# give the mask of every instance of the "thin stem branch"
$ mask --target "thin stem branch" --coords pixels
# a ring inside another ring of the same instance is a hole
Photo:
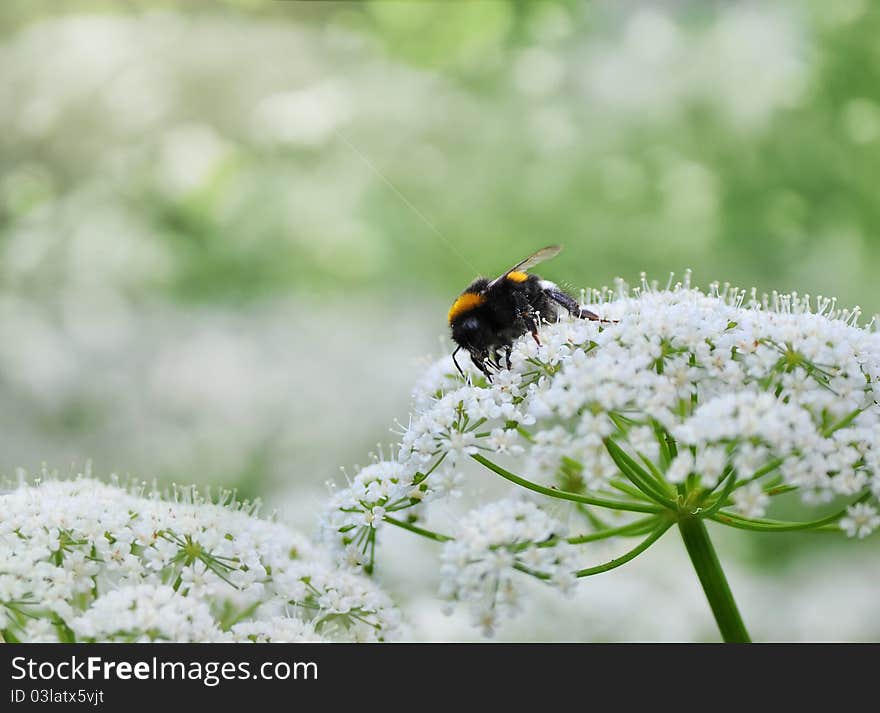
[[[637,546],[623,555],[603,564],[583,569],[575,572],[575,576],[579,578],[590,576],[606,572],[621,566],[632,560],[646,550],[664,534],[668,530],[672,523],[665,523],[659,527],[648,537]]]
[[[658,517],[652,516],[635,521],[629,524],[592,533],[570,537],[565,540],[568,544],[581,544],[600,540],[616,536],[636,536],[642,534],[652,528],[658,521]]]
[[[642,495],[641,491],[625,482],[619,479],[614,479],[609,482],[610,486],[631,497],[637,498],[641,499]]]
[[[455,539],[449,536],[419,527],[413,524],[385,515],[384,521],[395,526],[421,536],[441,543],[450,541]]]
[[[648,497],[667,509],[674,509],[675,505],[668,497],[668,493],[662,483],[655,481],[653,477],[633,459],[611,438],[604,438],[604,443],[609,454],[622,474],[628,479],[642,492]]]
[[[710,519],[735,528],[759,531],[775,532],[805,530],[816,529],[835,522],[845,514],[849,508],[868,499],[871,495],[869,490],[854,501],[843,508],[825,517],[815,520],[803,522],[793,522],[765,519],[751,519],[727,512],[719,512],[711,515]]]
[[[661,511],[657,506],[645,503],[629,502],[589,496],[564,491],[543,486],[520,477],[501,467],[479,454],[471,454],[472,458],[499,475],[514,483],[532,491],[555,498],[613,509],[647,513],[657,513]]]
[[[713,504],[702,513],[701,513],[704,518],[715,514],[720,508],[726,504],[728,497],[734,488],[736,483],[736,478],[735,474],[732,470],[727,476],[723,489]]]
[[[638,536],[653,528],[659,521],[658,516],[651,516],[614,528],[606,528],[593,532],[565,538],[554,538],[535,543],[531,542],[519,543],[515,549],[519,551],[526,549],[531,546],[542,548],[552,547],[562,542],[570,544],[581,544],[606,539],[617,536]]]

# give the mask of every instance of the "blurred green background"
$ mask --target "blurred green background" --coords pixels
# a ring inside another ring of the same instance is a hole
[[[187,2],[4,0],[0,13],[0,471],[95,462],[95,471],[130,473],[140,478],[231,485],[248,497],[261,496],[306,528],[339,466],[359,462],[408,410],[408,392],[426,358],[447,350],[445,312],[452,298],[477,272],[496,273],[545,243],[562,242],[567,250],[540,272],[577,290],[647,273],[661,280],[690,266],[701,285],[716,279],[745,286],[832,295],[871,314],[880,309],[875,283],[880,247],[880,6],[867,0],[792,2],[605,2],[545,1]],[[802,547],[803,539],[743,537],[742,554],[752,565],[778,568]]]

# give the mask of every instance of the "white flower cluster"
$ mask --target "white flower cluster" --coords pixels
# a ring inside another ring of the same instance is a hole
[[[420,505],[444,494],[457,495],[456,486],[462,477],[453,470],[446,470],[432,477],[429,488],[426,473],[414,472],[397,461],[378,460],[372,464],[359,470],[346,488],[334,492],[322,516],[320,524],[323,539],[335,546],[342,546],[344,553],[343,561],[352,566],[365,566],[368,572],[372,570],[372,552],[375,545],[376,532],[388,517],[401,510],[408,510],[407,516],[415,516]]]
[[[70,480],[49,479],[32,485],[23,482],[0,497],[0,630],[7,641],[250,641],[381,640],[395,634],[399,616],[387,597],[362,575],[337,567],[324,552],[282,524],[257,517],[253,506],[211,503],[190,489],[175,489],[175,498],[165,499],[156,492],[138,492],[86,476]]]
[[[468,603],[475,624],[480,625],[486,635],[491,635],[498,620],[518,611],[518,598],[513,576],[516,570],[525,571],[553,583],[565,591],[570,591],[576,581],[574,573],[578,566],[578,549],[559,538],[564,534],[563,525],[549,516],[532,502],[516,498],[510,498],[482,506],[472,511],[459,522],[455,539],[444,544],[441,570],[442,580],[441,595],[450,600]]]
[[[876,530],[880,525],[880,515],[875,507],[864,503],[858,503],[848,508],[846,516],[840,520],[840,527],[851,537],[857,537],[862,538],[866,537]]]
[[[869,489],[880,495],[880,418],[880,335],[855,325],[859,312],[837,312],[823,299],[812,312],[810,298],[795,295],[745,299],[743,292],[714,286],[710,294],[684,287],[668,290],[645,289],[604,302],[597,308],[612,324],[566,320],[542,327],[539,346],[533,339],[520,339],[513,350],[511,371],[501,371],[489,385],[473,371],[473,385],[461,386],[449,359],[442,360],[419,389],[416,402],[423,405],[403,437],[400,459],[410,470],[424,468],[437,454],[489,452],[526,455],[537,471],[552,474],[575,463],[590,490],[605,488],[620,473],[605,444],[609,437],[639,461],[649,461],[668,483],[679,484],[691,475],[710,487],[731,471],[739,482],[770,472],[801,491],[808,502],[825,501],[837,495],[851,496]],[[504,412],[487,410],[485,403],[504,405]]]
[[[592,291],[591,306],[606,322],[562,318],[539,329],[540,344],[528,334],[514,343],[510,369],[498,369],[489,381],[463,357],[468,375],[463,381],[448,356],[431,366],[414,394],[415,410],[403,432],[396,460],[371,467],[335,498],[324,521],[334,538],[368,555],[372,567],[376,523],[396,511],[418,506],[405,524],[411,526],[425,514],[423,504],[447,491],[449,477],[460,481],[463,463],[474,459],[519,484],[555,498],[559,490],[591,497],[596,504],[643,512],[708,513],[737,526],[772,527],[774,522],[762,520],[773,495],[797,490],[807,506],[852,497],[847,515],[828,522],[853,536],[865,537],[880,525],[876,507],[864,501],[880,496],[880,334],[858,325],[859,311],[838,310],[832,300],[794,294],[763,296],[713,284],[708,294],[692,287],[686,282],[664,290],[643,280],[640,288]],[[508,608],[510,573],[525,562],[500,545],[505,539],[474,534],[498,527],[495,516],[513,506],[492,507],[469,514],[459,540],[444,545],[444,594],[471,602],[487,601],[478,617],[491,622]],[[516,464],[513,474],[496,469],[498,456]],[[550,562],[543,579],[562,582]],[[498,585],[492,598],[479,593],[493,582]],[[359,527],[373,529],[355,539],[348,533]],[[603,526],[586,511],[591,527]],[[521,533],[514,540],[520,547],[526,540]]]
[[[409,506],[422,500],[426,494],[426,487],[421,487],[408,477],[402,465],[392,461],[379,461],[360,470],[351,481],[348,488],[333,493],[325,517],[321,524],[330,541],[334,541],[337,533],[342,535],[348,557],[352,564],[366,564],[364,545],[369,543],[384,520],[387,511],[392,511],[401,504]]]

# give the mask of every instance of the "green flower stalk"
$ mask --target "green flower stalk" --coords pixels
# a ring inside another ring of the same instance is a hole
[[[323,519],[323,530],[349,560],[373,572],[381,528],[389,524],[441,544],[441,595],[452,605],[464,603],[487,635],[519,608],[517,581],[528,576],[569,591],[578,581],[628,564],[673,528],[678,529],[724,641],[747,642],[750,637],[705,524],[764,532],[831,531],[864,538],[880,525],[876,502],[880,489],[880,408],[876,402],[880,381],[880,336],[858,325],[859,311],[836,310],[832,301],[795,295],[763,296],[713,284],[707,294],[684,283],[662,290],[643,281],[639,288],[590,292],[590,308],[611,324],[565,319],[541,327],[540,344],[529,336],[514,344],[510,369],[500,368],[489,380],[472,365],[463,380],[448,357],[433,365],[415,392],[415,411],[402,433],[397,457],[364,468],[333,498]],[[477,506],[446,533],[430,527],[432,502],[461,490],[467,481],[462,467],[474,463],[517,487],[515,496]],[[799,522],[766,517],[776,497],[795,492],[814,514]],[[605,563],[590,563],[591,542],[633,539],[625,553]],[[571,516],[565,523],[550,513],[551,503],[570,505]]]

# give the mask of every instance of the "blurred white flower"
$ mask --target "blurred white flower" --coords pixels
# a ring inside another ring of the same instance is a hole
[[[325,82],[294,91],[275,94],[264,98],[256,108],[253,120],[253,128],[259,138],[268,138],[279,142],[315,146],[325,143],[333,136],[335,131],[348,117],[350,100],[344,87],[336,83]]]
[[[739,489],[734,492],[732,497],[736,511],[748,518],[758,518],[763,517],[770,502],[770,498],[764,491],[763,486],[759,483],[751,483]]]
[[[866,537],[876,530],[880,525],[880,515],[875,507],[864,503],[860,503],[848,508],[846,517],[842,518],[840,522],[840,527],[851,537],[857,537],[862,538]]]
[[[158,174],[162,189],[167,191],[173,196],[185,194],[198,188],[211,178],[223,159],[232,151],[209,125],[188,124],[173,128],[161,138]]]
[[[315,632],[313,625],[301,619],[289,617],[276,617],[266,620],[245,621],[231,626],[231,634],[235,641],[240,642],[267,643],[302,643],[323,642],[329,640]]]
[[[79,641],[111,641],[116,640],[142,642],[161,640],[187,642],[203,642],[220,640],[222,635],[213,618],[207,603],[195,597],[179,596],[170,585],[143,584],[113,589],[95,599],[87,610],[70,622],[70,627]]]
[[[140,487],[136,492],[85,476],[72,480],[47,480],[34,485],[23,484],[0,496],[4,517],[0,523],[0,607],[3,635],[7,640],[120,641],[314,640],[328,637],[344,640],[384,639],[395,634],[398,616],[390,602],[369,580],[331,563],[325,553],[283,525],[257,517],[255,507],[232,503],[228,494],[221,494],[219,505],[199,496],[194,489],[176,489],[172,500]]]
[[[690,451],[683,451],[674,458],[668,468],[665,474],[666,478],[670,483],[679,484],[684,482],[694,469],[694,458]]]
[[[468,606],[475,624],[481,626],[486,635],[491,635],[497,623],[518,610],[518,598],[514,578],[516,568],[525,568],[564,591],[570,590],[575,581],[574,572],[577,568],[577,548],[563,541],[553,541],[564,534],[564,527],[531,502],[519,499],[508,499],[478,507],[459,522],[455,539],[446,543],[441,556],[442,596],[452,601],[462,602]]]

